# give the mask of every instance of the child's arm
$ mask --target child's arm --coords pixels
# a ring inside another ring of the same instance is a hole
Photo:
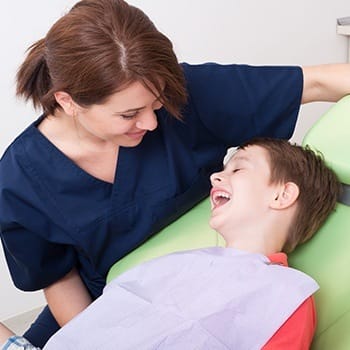
[[[310,348],[316,327],[316,312],[313,297],[309,297],[288,319],[276,332],[265,345],[261,350],[309,350]]]
[[[81,279],[79,274],[76,269],[74,269],[61,279],[43,290],[50,309],[56,320],[61,327],[86,308],[91,303],[92,299],[82,280]]]

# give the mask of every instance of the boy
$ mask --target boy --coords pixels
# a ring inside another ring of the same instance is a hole
[[[95,349],[115,348],[122,349],[193,349],[309,349],[315,329],[315,313],[312,295],[318,288],[317,284],[305,274],[281,265],[287,265],[284,252],[291,252],[299,244],[311,238],[335,206],[341,188],[335,175],[313,151],[291,144],[284,140],[264,139],[255,139],[241,146],[228,162],[222,171],[211,176],[211,196],[212,211],[209,225],[225,238],[227,249],[218,247],[171,254],[140,265],[117,278],[106,287],[103,295],[86,310],[63,328],[50,340],[45,349],[84,349],[88,347]]]

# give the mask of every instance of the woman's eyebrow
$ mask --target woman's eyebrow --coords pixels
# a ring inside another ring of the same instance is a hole
[[[122,111],[114,112],[117,114],[127,113],[139,111],[145,108],[147,106],[144,106],[140,107],[132,108]],[[158,96],[153,102],[153,103],[157,101],[159,101],[160,96]]]
[[[145,106],[141,107],[138,107],[129,109],[122,111],[115,112],[116,114],[120,114],[134,112],[139,111],[145,108]]]

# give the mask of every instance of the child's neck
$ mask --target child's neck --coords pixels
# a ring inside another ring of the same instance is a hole
[[[276,253],[281,252],[285,241],[285,235],[281,234],[276,234],[272,233],[264,235],[263,234],[259,235],[246,236],[246,235],[239,236],[231,239],[224,236],[226,243],[226,247],[229,247],[245,251],[252,253],[258,253],[262,254],[266,256]]]
[[[242,242],[237,242],[239,243],[227,244],[226,247],[231,248],[233,248],[251,253],[255,253],[262,254],[266,256],[268,256],[272,254],[277,253],[281,251],[281,249],[273,249],[269,247],[263,247],[260,245],[253,245],[239,244]]]

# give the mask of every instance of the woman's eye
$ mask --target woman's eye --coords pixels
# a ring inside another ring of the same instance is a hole
[[[131,114],[127,114],[119,115],[124,119],[129,120],[135,118],[137,115],[137,111],[136,113]]]
[[[233,173],[235,173],[241,170],[240,168],[236,168],[238,169],[233,169]]]

